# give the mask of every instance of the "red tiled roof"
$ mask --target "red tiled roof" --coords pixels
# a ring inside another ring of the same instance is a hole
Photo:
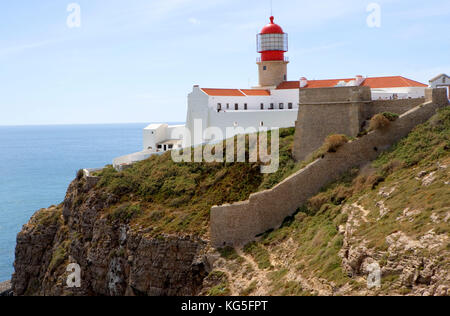
[[[279,89],[299,89],[300,87],[300,82],[298,81],[284,81],[276,88]]]
[[[393,77],[384,77],[366,78],[361,86],[368,86],[372,88],[372,89],[377,88],[384,88],[407,87],[428,87],[428,85],[409,79],[399,76]]]
[[[241,90],[245,95],[250,96],[270,96],[271,94],[269,90],[265,90],[251,89],[243,89]]]
[[[210,96],[245,96],[240,89],[216,89],[202,88],[201,90]]]
[[[271,95],[269,90],[255,89],[218,89],[202,88],[201,90],[205,93],[210,96],[264,96],[269,96]]]
[[[425,84],[399,76],[395,76],[391,77],[380,77],[366,78],[360,86],[367,86],[373,89],[376,88],[385,88],[408,87],[428,87]],[[308,80],[308,85],[304,88],[316,88],[335,87],[338,83],[342,81],[349,82],[356,79],[352,78],[353,79],[341,79],[319,80]],[[280,84],[276,89],[300,89],[300,81],[287,81]]]

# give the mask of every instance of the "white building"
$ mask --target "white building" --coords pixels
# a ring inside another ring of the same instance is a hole
[[[450,78],[448,75],[444,74],[441,74],[437,76],[429,81],[430,85],[430,87],[435,88],[446,88],[448,92],[448,96],[450,100]]]
[[[287,66],[289,62],[284,54],[288,51],[288,37],[279,25],[273,23],[275,18],[271,17],[271,22],[263,28],[257,39],[258,52],[262,55],[257,60],[259,75],[259,86],[251,89],[214,89],[195,86],[188,97],[188,107],[186,125],[170,126],[166,124],[153,124],[144,129],[144,153],[134,154],[133,159],[159,153],[186,146],[196,145],[218,140],[216,135],[203,135],[208,128],[214,127],[221,131],[223,138],[234,136],[226,134],[227,128],[238,127],[246,129],[250,128],[257,129],[262,126],[269,128],[279,128],[294,127],[298,116],[299,100],[299,89],[307,89],[346,86],[369,86],[372,90],[373,99],[396,99],[424,97],[426,85],[400,76],[365,78],[361,76],[344,79],[308,80],[303,77],[296,81],[287,81]],[[200,125],[201,132],[194,135],[194,125]],[[127,159],[123,157],[115,161],[115,165],[124,163]]]

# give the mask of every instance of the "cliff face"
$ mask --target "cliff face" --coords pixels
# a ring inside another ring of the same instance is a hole
[[[341,179],[325,188],[304,205],[300,205],[296,215],[287,219],[279,229],[267,232],[255,241],[242,248],[211,249],[207,235],[210,206],[245,199],[252,192],[280,180],[296,168],[285,159],[285,169],[270,179],[258,179],[258,169],[244,164],[229,165],[191,164],[174,165],[164,156],[151,159],[119,173],[107,168],[98,178],[85,178],[81,174],[69,186],[64,203],[37,212],[17,237],[15,269],[12,282],[14,295],[301,295],[450,295],[450,189],[450,108],[447,107],[373,162],[358,170],[352,170]],[[81,266],[81,288],[69,289],[66,285],[68,275],[67,268],[72,262]],[[380,287],[368,288],[367,278],[377,264],[381,279]],[[292,140],[292,134],[284,140],[283,148],[289,148]]]
[[[118,201],[115,196],[92,188],[83,178],[79,177],[70,186],[63,204],[38,211],[18,236],[16,249],[15,272],[12,281],[14,295],[196,295],[200,290],[203,278],[207,275],[204,258],[204,254],[207,243],[201,239],[178,235],[161,235],[156,238],[147,236],[149,231],[141,230],[126,223],[112,220],[103,212]],[[69,263],[78,263],[81,268],[81,288],[70,289],[65,285],[69,274],[66,270]]]

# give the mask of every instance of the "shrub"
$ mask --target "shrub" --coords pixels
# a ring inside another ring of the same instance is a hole
[[[112,221],[118,221],[122,223],[129,223],[133,218],[137,217],[142,214],[142,211],[140,205],[131,205],[128,203],[124,205],[122,205],[117,208],[110,214],[109,215],[109,220]]]
[[[338,148],[347,143],[348,143],[349,140],[347,136],[343,135],[331,135],[327,137],[324,144],[324,150],[327,152],[336,152]]]
[[[376,114],[370,121],[369,130],[372,131],[383,129],[390,125],[391,122],[385,115],[381,114]]]
[[[84,172],[81,168],[80,171],[79,169],[76,175],[76,178],[78,181],[82,179],[84,176]]]
[[[395,113],[387,112],[383,112],[382,114],[390,121],[392,122],[397,120],[399,117],[399,115]]]

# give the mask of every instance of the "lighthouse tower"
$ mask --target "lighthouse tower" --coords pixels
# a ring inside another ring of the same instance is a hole
[[[288,36],[279,25],[274,23],[274,18],[273,16],[269,18],[271,22],[262,29],[261,33],[257,35],[257,50],[261,55],[257,62],[259,69],[259,86],[266,88],[274,87],[287,80],[287,64],[290,62],[285,58],[284,53],[288,51]]]

